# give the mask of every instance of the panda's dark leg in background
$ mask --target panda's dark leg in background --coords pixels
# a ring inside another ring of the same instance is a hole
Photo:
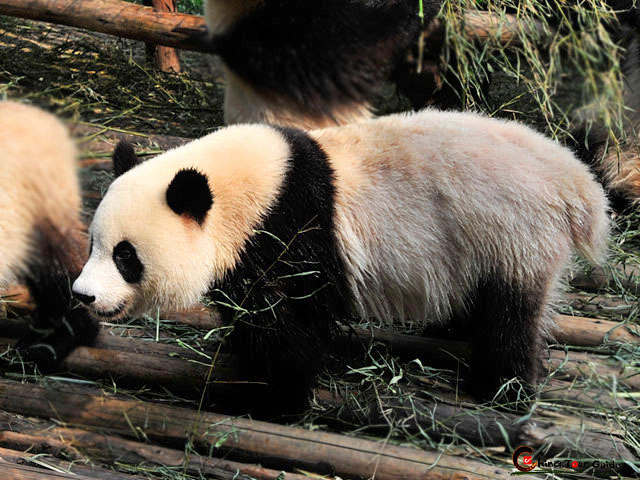
[[[72,300],[71,285],[81,268],[85,251],[84,240],[80,237],[59,234],[55,229],[50,227],[37,234],[39,250],[28,270],[25,280],[36,305],[30,332],[17,343],[16,347],[24,360],[36,362],[41,369],[46,370],[56,366],[62,360],[77,346],[90,344],[94,341],[99,329],[98,322],[91,318],[85,309],[80,307]]]
[[[471,362],[470,391],[480,399],[491,400],[503,383],[512,378],[518,378],[523,385],[526,395],[522,396],[517,384],[505,392],[507,400],[525,400],[528,394],[532,394],[541,374],[541,359],[545,348],[541,332],[541,324],[545,310],[545,297],[544,282],[530,283],[527,288],[507,280],[499,275],[495,275],[482,281],[474,297],[470,315],[470,328],[472,335],[472,355]]]

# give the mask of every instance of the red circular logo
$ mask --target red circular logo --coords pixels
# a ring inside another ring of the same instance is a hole
[[[533,470],[537,466],[537,462],[534,462],[532,457],[533,451],[532,447],[524,446],[520,446],[514,451],[512,459],[514,465],[519,471],[526,472]]]
[[[572,464],[572,468],[576,469],[578,467],[578,463],[577,461],[573,461]]]

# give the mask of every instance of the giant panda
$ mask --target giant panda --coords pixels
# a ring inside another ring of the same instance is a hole
[[[303,405],[340,324],[356,316],[381,322],[410,321],[417,325],[462,323],[472,336],[473,355],[469,389],[480,398],[490,398],[504,379],[516,377],[533,386],[539,377],[544,333],[551,319],[550,305],[574,250],[595,263],[603,258],[608,236],[607,198],[587,167],[567,149],[524,126],[475,114],[427,110],[412,114],[396,114],[350,125],[310,131],[263,125],[230,126],[140,164],[130,145],[120,144],[113,155],[116,177],[99,205],[90,227],[92,252],[72,290],[96,318],[112,321],[154,309],[181,309],[195,304],[203,295],[216,304],[225,323],[234,326],[229,342],[248,378],[267,379],[270,391],[259,398],[262,407],[293,410]]]
[[[412,0],[320,0],[310,1],[288,0],[206,0],[205,12],[210,50],[222,59],[225,75],[225,92],[224,111],[226,123],[271,123],[309,129],[355,122],[372,117],[370,101],[374,90],[393,68],[400,56],[417,37],[420,29],[419,2]],[[438,12],[442,0],[423,0],[423,20],[427,25]]]
[[[41,367],[53,366],[62,359],[78,344],[91,342],[97,332],[97,323],[89,317],[84,309],[71,309],[71,284],[80,272],[86,258],[86,235],[80,218],[81,202],[76,166],[76,154],[75,147],[64,125],[53,116],[37,108],[10,101],[1,101],[0,109],[0,288],[4,288],[12,282],[26,281],[36,305],[33,324],[36,329],[18,342],[18,349],[25,359],[38,361]]]

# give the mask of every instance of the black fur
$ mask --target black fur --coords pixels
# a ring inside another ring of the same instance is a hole
[[[125,240],[118,243],[113,250],[113,260],[125,281],[129,283],[136,283],[140,282],[144,271],[144,267],[137,255],[135,247],[129,242]]]
[[[239,265],[224,281],[208,294],[218,304],[223,322],[235,325],[230,340],[232,349],[242,361],[244,370],[250,379],[268,380],[268,391],[244,396],[253,407],[266,412],[283,411],[291,413],[305,406],[317,373],[323,365],[325,355],[337,330],[337,321],[345,318],[350,301],[343,263],[337,250],[334,229],[334,175],[320,146],[304,132],[292,129],[280,129],[291,148],[289,167],[278,201],[242,253]],[[237,306],[248,313],[238,313]]]
[[[41,370],[46,371],[54,367],[61,361],[78,345],[90,345],[94,341],[99,329],[98,323],[90,317],[84,308],[73,309],[71,286],[78,272],[69,270],[67,250],[73,250],[78,245],[66,244],[64,237],[56,245],[49,235],[44,234],[38,230],[35,234],[36,243],[39,247],[40,254],[28,267],[25,281],[37,306],[33,316],[33,331],[16,343],[16,348],[25,360],[36,362]]]
[[[206,176],[195,169],[191,168],[180,170],[175,176],[168,187],[166,193],[166,201],[170,208],[178,215],[187,215],[195,220],[198,224],[202,225],[208,212],[213,204],[213,196]]]
[[[113,163],[113,169],[116,177],[118,177],[131,169],[140,163],[140,160],[136,154],[132,144],[124,140],[120,140],[115,149],[112,157]]]
[[[359,103],[369,100],[373,91],[390,72],[401,54],[415,40],[420,29],[417,1],[409,0],[358,1],[348,0],[265,0],[261,6],[239,21],[226,32],[211,39],[211,50],[219,55],[233,71],[254,87],[270,95],[273,100],[286,99],[302,111],[330,116],[335,106],[349,102]],[[438,12],[442,0],[425,0],[425,23],[429,22]]]
[[[542,290],[544,283],[543,279],[525,287],[512,283],[498,272],[495,272],[477,286],[477,290],[471,299],[469,315],[467,324],[471,334],[472,350],[470,384],[470,391],[479,398],[489,400],[495,395],[500,385],[506,380],[516,377],[521,380],[526,392],[532,394],[532,388],[540,379],[542,354],[545,350],[545,343],[542,338],[540,321],[542,317],[546,299]],[[507,393],[507,398],[514,399],[512,391]]]

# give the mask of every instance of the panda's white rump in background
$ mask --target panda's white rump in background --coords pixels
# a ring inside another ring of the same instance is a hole
[[[0,106],[0,221],[0,287],[5,288],[10,283],[18,281],[27,283],[36,307],[33,317],[33,325],[37,328],[19,341],[16,347],[21,353],[22,358],[37,361],[41,369],[51,368],[77,345],[91,343],[97,332],[97,326],[83,309],[72,310],[71,283],[80,272],[85,259],[86,249],[86,238],[80,216],[81,202],[76,160],[76,149],[65,126],[53,116],[37,108],[12,101],[1,101]]]
[[[91,300],[88,307],[116,318],[154,307],[173,308],[190,306],[205,294],[217,303],[224,321],[235,325],[230,344],[251,375],[268,379],[274,404],[284,408],[304,401],[340,321],[347,321],[353,312],[385,322],[403,318],[418,323],[446,323],[452,318],[467,318],[474,351],[471,389],[480,396],[490,396],[503,379],[517,377],[534,384],[538,376],[543,331],[550,315],[549,306],[574,249],[595,262],[604,253],[608,229],[607,204],[604,193],[586,167],[566,149],[523,126],[472,114],[426,111],[409,115],[395,115],[352,125],[308,132],[257,125],[229,127],[138,165],[132,152],[116,156],[117,170],[124,173],[114,181],[98,209],[90,230],[94,241],[90,259],[73,289]],[[126,281],[126,270],[140,273],[137,279]],[[127,253],[121,259],[116,250],[125,241]]]

